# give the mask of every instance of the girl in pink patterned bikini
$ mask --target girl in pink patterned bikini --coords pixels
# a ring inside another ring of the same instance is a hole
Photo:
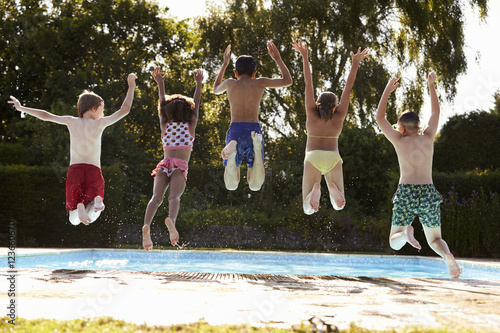
[[[196,88],[193,98],[177,94],[166,96],[164,84],[165,75],[161,75],[161,68],[157,66],[152,74],[158,85],[159,95],[159,104],[158,111],[162,136],[161,138],[164,152],[164,159],[158,163],[157,167],[151,173],[155,176],[152,197],[147,206],[145,214],[143,230],[143,246],[146,251],[150,251],[153,247],[150,232],[150,225],[157,209],[163,201],[166,191],[170,188],[168,199],[169,203],[169,213],[165,223],[169,231],[170,240],[172,245],[177,245],[179,238],[179,234],[175,227],[176,220],[180,206],[180,200],[186,185],[188,170],[188,164],[193,146],[199,111],[203,77],[203,72],[200,68],[193,71],[194,78],[196,83]]]

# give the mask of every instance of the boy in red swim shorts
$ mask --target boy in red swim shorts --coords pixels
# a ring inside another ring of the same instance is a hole
[[[26,113],[45,121],[48,121],[67,126],[70,134],[70,165],[67,173],[66,188],[66,208],[69,213],[69,220],[74,226],[83,223],[87,225],[95,221],[99,216],[104,207],[103,201],[104,191],[104,181],[100,167],[101,144],[102,134],[106,127],[115,123],[129,113],[134,95],[136,75],[132,73],[128,75],[128,91],[121,108],[110,116],[104,116],[104,102],[102,98],[93,92],[84,91],[78,98],[78,117],[55,115],[43,110],[30,108],[21,105],[15,97],[11,96],[10,102],[18,111]]]

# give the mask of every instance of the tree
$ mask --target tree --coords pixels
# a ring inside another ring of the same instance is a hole
[[[212,8],[208,16],[200,19],[197,24],[201,34],[200,44],[203,48],[204,65],[213,75],[219,69],[225,45],[230,44],[236,54],[250,54],[256,57],[260,65],[258,71],[261,75],[272,76],[277,70],[265,50],[265,41],[272,38],[279,47],[284,61],[289,67],[295,80],[291,88],[272,91],[264,98],[261,115],[262,121],[280,135],[295,135],[303,130],[305,122],[301,63],[290,47],[291,39],[304,38],[309,44],[314,84],[318,91],[331,90],[340,95],[350,63],[349,52],[363,46],[371,49],[372,57],[363,62],[353,89],[352,100],[356,113],[351,113],[348,119],[351,123],[360,122],[364,127],[373,124],[372,114],[389,76],[405,71],[416,73],[414,77],[403,77],[403,107],[418,111],[422,105],[425,88],[425,75],[431,67],[446,78],[442,90],[448,99],[452,99],[456,92],[457,78],[466,71],[467,66],[464,54],[464,34],[463,1],[457,0],[419,1],[394,0],[362,1],[340,0],[280,0],[264,4],[263,0],[228,0],[225,9]],[[487,15],[487,0],[471,0],[470,5],[480,8],[480,19]],[[390,105],[389,117],[392,122],[396,120],[396,105]]]
[[[19,115],[6,102],[9,95],[14,95],[27,105],[48,110],[57,114],[76,114],[76,98],[85,88],[94,91],[104,98],[107,112],[113,112],[119,108],[125,95],[127,73],[134,72],[138,74],[138,88],[131,113],[125,120],[109,128],[104,134],[102,160],[103,164],[125,163],[123,159],[144,160],[145,154],[156,159],[161,155],[157,115],[157,90],[150,74],[151,67],[155,62],[162,65],[175,80],[166,80],[167,91],[191,94],[194,87],[185,66],[195,67],[198,61],[193,50],[192,36],[189,32],[186,22],[165,18],[156,3],[147,1],[116,0],[76,1],[56,0],[48,1],[22,0],[18,2],[0,0],[0,7],[4,10],[1,31],[0,69],[4,78],[0,83],[0,88],[3,92],[0,101],[2,126],[0,133],[1,141],[12,142],[20,141],[31,150],[34,164],[67,164],[69,140],[65,129],[60,126],[40,121],[29,117],[19,122]],[[190,59],[185,60],[185,54],[191,54]]]
[[[465,114],[453,116],[444,124],[436,140],[434,158],[434,168],[439,171],[450,172],[459,171],[484,170],[488,169],[493,170],[500,168],[500,147],[498,143],[500,142],[500,115],[497,102],[496,108],[489,112],[485,111],[475,111]],[[495,94],[498,101],[498,93]]]

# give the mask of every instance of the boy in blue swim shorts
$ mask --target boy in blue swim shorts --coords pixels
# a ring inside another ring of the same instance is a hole
[[[220,94],[226,91],[230,105],[231,117],[231,123],[226,135],[226,145],[221,154],[224,161],[225,170],[224,177],[225,185],[228,190],[236,190],[240,180],[240,168],[244,158],[247,165],[247,181],[251,190],[256,191],[260,190],[265,179],[263,138],[258,116],[260,103],[265,88],[277,88],[292,85],[292,79],[289,71],[283,62],[276,46],[269,40],[267,47],[269,53],[280,69],[282,77],[278,78],[255,77],[257,66],[254,58],[247,55],[240,56],[236,61],[234,73],[237,79],[223,79],[224,73],[229,63],[231,51],[230,44],[224,52],[224,62],[215,82],[213,90],[215,94]]]
[[[236,166],[240,168],[244,157],[248,168],[252,168],[254,163],[255,156],[253,143],[252,132],[256,135],[262,135],[261,127],[259,123],[241,122],[232,122],[226,134],[226,147],[232,141],[237,141],[235,160]],[[262,163],[264,162],[263,156],[264,158],[263,138],[262,141],[261,147]],[[224,166],[227,166],[228,159],[224,159]]]
[[[442,239],[441,234],[440,206],[442,198],[433,185],[432,174],[433,144],[438,128],[440,110],[439,103],[434,84],[436,76],[433,72],[428,75],[428,85],[430,93],[431,107],[431,114],[427,128],[420,134],[420,122],[417,114],[409,111],[404,112],[399,118],[395,129],[385,118],[387,103],[390,93],[395,90],[398,85],[398,78],[392,78],[387,85],[379,103],[377,113],[377,122],[385,136],[393,145],[397,153],[400,169],[400,178],[398,188],[393,198],[393,206],[392,224],[390,234],[390,246],[395,250],[399,250],[407,243],[420,250],[421,246],[414,236],[414,230],[411,225],[414,219],[418,215],[422,224],[427,241],[431,248],[444,259],[451,277],[455,279],[460,277],[460,269],[448,247],[447,243]]]

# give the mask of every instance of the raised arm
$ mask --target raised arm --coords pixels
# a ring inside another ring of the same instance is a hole
[[[151,73],[154,79],[158,86],[158,90],[159,98],[160,102],[164,100],[165,98],[165,89],[164,80],[166,76],[166,73],[165,75],[161,75],[161,67],[158,66],[154,68],[154,72],[152,73]]]
[[[431,116],[430,116],[427,128],[424,130],[423,134],[433,137],[436,135],[438,128],[440,113],[440,109],[439,102],[435,88],[434,83],[436,79],[436,74],[432,71],[428,76],[428,85],[430,94],[431,104]]]
[[[129,74],[127,79],[128,85],[128,89],[126,97],[120,109],[109,116],[101,118],[102,123],[103,122],[104,126],[108,126],[113,124],[127,115],[130,111],[132,104],[136,85],[135,81],[137,78],[136,74],[133,73]]]
[[[316,104],[314,95],[314,91],[310,66],[308,58],[308,53],[307,44],[299,39],[296,43],[295,41],[292,45],[295,50],[300,53],[303,59],[303,69],[305,85],[305,103],[306,111],[312,110],[315,108]]]
[[[64,125],[68,125],[74,117],[68,116],[60,116],[52,114],[44,110],[31,108],[22,106],[18,99],[10,95],[10,101],[7,103],[13,104],[17,111],[26,113],[42,120],[51,122]]]
[[[267,48],[269,53],[278,66],[280,70],[281,74],[281,78],[259,78],[258,80],[263,83],[264,87],[274,88],[290,86],[293,82],[292,78],[288,69],[282,60],[279,51],[272,41],[267,41]]]
[[[368,49],[361,50],[359,47],[357,52],[355,55],[351,50],[350,54],[352,61],[351,69],[347,79],[347,81],[340,99],[340,103],[335,111],[341,114],[347,114],[348,109],[350,100],[350,96],[351,92],[356,76],[359,65],[360,62],[369,55]]]
[[[401,134],[396,130],[392,126],[386,118],[386,112],[387,104],[390,93],[396,89],[399,84],[399,78],[391,78],[388,83],[379,102],[377,110],[376,119],[379,126],[386,137],[392,142],[397,139],[401,138]]]
[[[214,84],[213,91],[216,94],[220,94],[226,91],[227,87],[225,83],[226,81],[223,82],[223,79],[224,73],[229,63],[231,51],[231,45],[228,45],[224,53],[224,61],[219,73],[216,79]]]
[[[203,70],[201,69],[197,69],[193,71],[194,78],[196,83],[196,87],[195,92],[193,96],[193,99],[195,104],[194,117],[195,119],[192,120],[192,125],[196,126],[197,124],[198,119],[199,115],[199,111],[201,96],[202,86],[203,86],[202,82],[204,77]]]

